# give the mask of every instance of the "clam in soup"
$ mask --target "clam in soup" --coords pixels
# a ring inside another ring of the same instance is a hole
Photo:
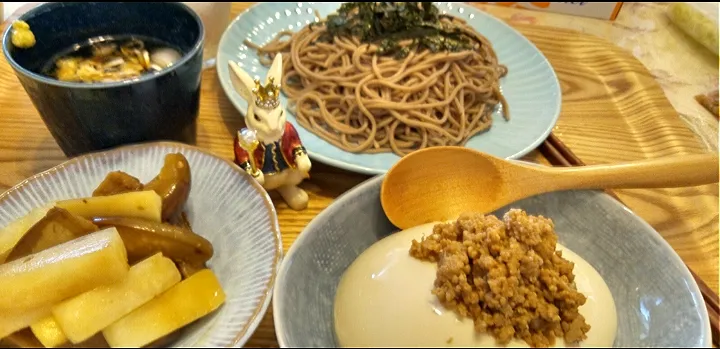
[[[156,73],[170,67],[182,57],[180,51],[161,41],[151,38],[139,36],[104,36],[91,39],[84,43],[74,45],[52,58],[42,70],[44,74],[61,81],[91,83],[114,82],[135,79],[143,75]]]

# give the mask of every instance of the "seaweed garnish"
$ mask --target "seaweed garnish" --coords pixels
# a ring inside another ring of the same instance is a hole
[[[341,5],[336,13],[328,15],[324,22],[327,31],[318,39],[325,42],[331,42],[336,37],[357,37],[361,42],[378,45],[378,55],[391,55],[397,58],[405,57],[410,51],[415,49],[422,50],[427,49],[434,53],[443,51],[456,52],[473,49],[474,45],[481,43],[475,38],[465,33],[450,21],[442,21],[452,16],[441,14],[438,8],[430,2],[349,2]],[[409,39],[410,44],[400,44]]]

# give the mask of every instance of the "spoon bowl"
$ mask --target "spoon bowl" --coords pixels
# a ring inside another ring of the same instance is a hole
[[[455,219],[461,213],[471,211],[488,213],[515,201],[543,193],[561,190],[579,189],[634,188],[663,188],[691,186],[718,182],[718,156],[714,154],[696,154],[615,164],[564,168],[538,167],[505,160],[467,148],[450,146],[426,148],[406,155],[389,170],[381,186],[381,204],[389,220],[397,227],[405,229],[425,223]]]

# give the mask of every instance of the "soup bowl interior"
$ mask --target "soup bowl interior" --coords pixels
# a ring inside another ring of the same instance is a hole
[[[192,144],[196,142],[197,118],[199,110],[204,28],[201,20],[193,10],[181,3],[96,3],[43,3],[19,17],[28,23],[36,39],[35,46],[25,49],[18,48],[11,44],[12,25],[8,27],[3,36],[3,52],[48,129],[66,156],[71,157],[123,145],[153,141],[175,141]],[[180,52],[181,57],[170,66],[159,71],[117,81],[89,83],[57,80],[50,74],[56,59],[81,46],[99,41],[128,39],[134,37],[154,46],[167,46]]]
[[[163,3],[159,2],[141,3],[100,3],[96,2],[80,3],[67,3],[62,2],[43,4],[23,15],[21,19],[28,23],[36,39],[36,44],[30,49],[20,49],[11,44],[11,25],[7,29],[3,39],[3,45],[6,56],[16,69],[20,69],[32,74],[42,75],[44,69],[61,52],[78,44],[86,43],[91,38],[102,38],[136,35],[154,39],[178,49],[186,58],[201,47],[203,36],[202,22],[192,10],[180,3]]]
[[[628,209],[603,192],[591,191],[567,191],[542,195],[516,202],[495,212],[500,216],[510,208],[520,208],[532,215],[541,215],[553,219],[560,243],[579,255],[594,267],[606,282],[613,296],[617,310],[618,330],[614,346],[666,347],[671,346],[704,347],[710,344],[710,332],[708,316],[698,287],[685,265],[658,233]],[[292,246],[281,267],[274,293],[274,319],[278,340],[283,347],[329,347],[338,345],[334,329],[333,307],[336,290],[343,273],[360,254],[375,242],[399,230],[387,220],[380,203],[380,189],[383,176],[378,176],[358,186],[338,199],[311,222]]]

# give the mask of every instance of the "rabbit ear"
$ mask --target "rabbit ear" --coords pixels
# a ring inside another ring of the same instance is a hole
[[[265,83],[269,83],[269,80],[272,76],[275,84],[280,84],[282,80],[282,75],[283,71],[282,68],[282,54],[278,53],[275,57],[271,66],[268,72],[267,77]]]
[[[254,80],[236,63],[230,60],[228,63],[231,70],[230,78],[233,86],[235,89],[241,96],[244,99],[249,103],[253,102],[254,98],[252,90],[255,86]]]

